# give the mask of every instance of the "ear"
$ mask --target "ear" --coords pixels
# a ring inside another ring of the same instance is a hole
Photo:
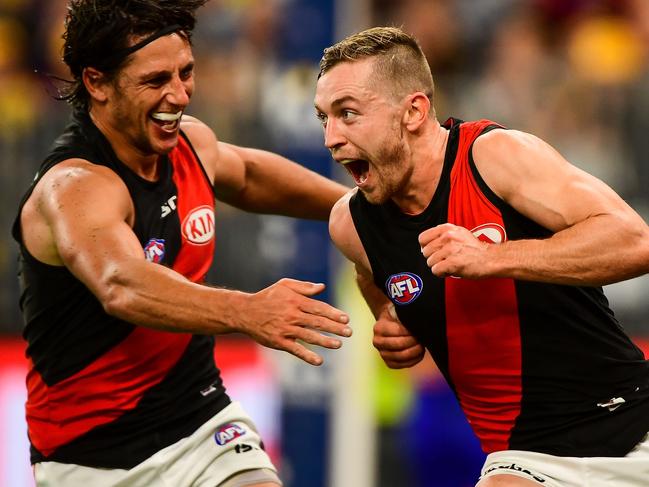
[[[415,132],[427,121],[431,107],[430,99],[422,92],[417,92],[408,96],[406,102],[408,105],[403,117],[405,128],[411,132]]]
[[[106,101],[108,97],[108,85],[109,85],[105,76],[101,71],[91,67],[87,67],[83,69],[82,76],[82,80],[87,91],[91,98],[96,101],[102,103]]]

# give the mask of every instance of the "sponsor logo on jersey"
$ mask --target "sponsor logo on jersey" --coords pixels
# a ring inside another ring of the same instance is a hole
[[[599,407],[606,408],[611,412],[615,411],[618,408],[627,401],[625,399],[621,397],[613,397],[608,401],[604,403],[597,403],[598,408]]]
[[[165,240],[163,239],[152,238],[148,242],[144,247],[144,254],[147,261],[155,263],[160,263],[164,257],[165,253]]]
[[[415,274],[408,272],[399,273],[391,275],[387,280],[385,285],[389,297],[395,304],[404,305],[411,303],[421,294],[423,287],[423,282],[421,278]]]
[[[491,244],[495,244],[505,242],[507,239],[505,228],[500,225],[495,223],[487,223],[478,226],[471,230],[472,234],[481,241],[486,242]]]
[[[213,209],[209,206],[200,206],[189,212],[182,223],[182,233],[185,239],[193,244],[202,245],[209,243],[214,236],[214,214]]]
[[[221,446],[225,445],[237,438],[243,436],[247,431],[241,426],[234,423],[227,423],[218,427],[214,436],[216,443]]]
[[[161,218],[164,218],[176,210],[177,206],[176,205],[177,196],[175,195],[170,198],[162,205],[161,206]]]

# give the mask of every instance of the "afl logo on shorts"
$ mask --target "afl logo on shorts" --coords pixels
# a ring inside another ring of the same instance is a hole
[[[192,210],[185,218],[182,223],[182,233],[186,240],[194,244],[201,245],[209,243],[214,236],[214,214],[213,209],[209,206],[202,206]]]
[[[411,303],[421,294],[423,287],[423,280],[418,276],[408,272],[402,272],[404,273],[394,274],[388,278],[385,285],[388,295],[393,302],[398,305],[405,305]]]
[[[143,249],[146,260],[150,262],[156,263],[160,263],[164,257],[165,253],[165,239],[160,239],[152,238],[148,242]]]
[[[471,233],[478,239],[483,242],[494,244],[505,242],[507,238],[505,230],[501,225],[494,223],[488,223],[486,224],[480,225],[472,230],[471,229]]]
[[[243,427],[233,423],[227,423],[218,427],[214,436],[216,443],[221,446],[225,445],[233,440],[242,436],[247,432]]]

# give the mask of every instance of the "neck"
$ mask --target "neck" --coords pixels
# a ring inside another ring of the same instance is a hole
[[[450,132],[440,125],[439,121],[435,119],[416,138],[411,148],[412,171],[402,191],[392,197],[395,204],[405,213],[411,215],[419,214],[427,208],[431,201],[437,188],[443,167],[449,133]]]
[[[135,145],[130,142],[124,132],[116,129],[102,117],[90,110],[89,113],[91,120],[108,141],[119,160],[136,174],[146,180],[151,181],[157,181],[159,177],[160,165],[160,157],[158,154],[146,153],[138,149]]]

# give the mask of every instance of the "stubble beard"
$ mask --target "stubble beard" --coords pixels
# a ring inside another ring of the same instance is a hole
[[[165,155],[172,150],[162,150],[159,148],[154,147],[152,139],[147,127],[148,119],[147,115],[143,124],[139,118],[134,118],[129,115],[135,107],[129,105],[129,103],[124,101],[126,96],[123,92],[118,90],[119,95],[122,97],[122,102],[115,107],[114,119],[118,128],[121,129],[131,145],[141,154],[146,156],[151,155]]]
[[[377,157],[372,159],[377,161],[381,161],[381,167],[375,165],[377,176],[377,183],[375,189],[370,192],[360,189],[368,202],[375,205],[381,205],[385,203],[404,188],[412,171],[412,168],[406,169],[406,150],[402,139],[398,139],[396,143],[390,147],[384,146],[377,153]]]

